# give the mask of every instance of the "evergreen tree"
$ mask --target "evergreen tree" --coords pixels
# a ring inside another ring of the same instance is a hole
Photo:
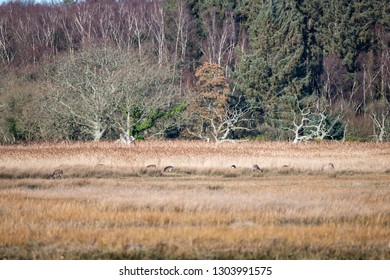
[[[278,1],[269,0],[260,2],[250,2],[247,7],[248,23],[248,28],[250,36],[250,49],[247,54],[243,54],[242,59],[239,65],[237,80],[242,91],[253,97],[257,97],[264,101],[269,100],[281,95],[303,95],[310,94],[310,69],[308,65],[307,39],[305,33],[305,21],[302,13],[299,9],[299,4],[295,1]]]
[[[374,25],[380,20],[383,6],[380,0],[367,1],[365,0],[352,1],[348,0],[325,0],[318,4],[323,13],[320,19],[318,32],[321,44],[324,50],[324,56],[335,54],[343,59],[344,63],[350,72],[354,72],[358,69],[357,60],[359,53],[368,51],[374,45]]]
[[[311,0],[307,1],[303,1],[301,7],[299,7],[304,17],[304,30],[303,30],[305,46],[305,56],[304,54],[306,68],[306,72],[310,74],[309,80],[308,93],[317,93],[321,91],[320,78],[322,72],[323,56],[323,48],[321,45],[320,35],[319,31],[321,27],[320,26],[324,11],[322,5],[321,7],[322,0]]]
[[[314,38],[309,36],[308,21],[302,10],[301,1],[284,0],[284,1],[265,0],[260,2],[250,1],[244,3],[243,12],[247,17],[247,23],[250,40],[250,48],[248,52],[242,55],[237,71],[236,80],[239,89],[248,96],[262,103],[262,108],[265,114],[265,121],[272,132],[271,138],[283,138],[281,127],[286,111],[292,111],[289,107],[290,102],[286,102],[289,96],[295,96],[299,98],[309,95],[316,91],[316,71],[319,72],[318,68],[320,57],[313,63],[313,55],[310,44],[315,44]]]

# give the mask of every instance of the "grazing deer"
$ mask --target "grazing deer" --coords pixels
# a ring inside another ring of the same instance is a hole
[[[163,171],[166,172],[172,172],[174,169],[174,167],[172,166],[166,166]]]
[[[327,163],[329,164],[325,164],[324,167],[323,165],[321,169],[327,171],[325,170],[329,171],[334,169],[335,168],[333,164],[334,163]]]
[[[234,165],[231,165],[231,168],[234,169],[236,168],[236,165],[232,164]]]
[[[56,170],[55,170],[49,178],[52,179],[61,179],[61,175],[63,174],[63,170],[59,169],[58,169]]]
[[[261,174],[262,171],[257,164],[254,164],[252,167],[252,171],[256,172],[260,172]]]

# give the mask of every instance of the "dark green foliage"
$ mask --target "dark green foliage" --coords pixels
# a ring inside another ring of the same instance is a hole
[[[185,110],[186,104],[185,102],[181,102],[181,103],[173,107],[170,111],[165,111],[162,109],[152,109],[146,117],[141,119],[143,120],[137,123],[135,122],[141,118],[141,112],[139,108],[135,105],[132,106],[131,112],[131,116],[133,119],[133,123],[136,123],[131,129],[129,133],[137,139],[144,139],[142,132],[155,126],[157,121],[161,119],[169,120],[178,117],[179,114]],[[167,134],[174,134],[174,128],[169,127],[166,129],[172,132]]]
[[[345,128],[345,126],[342,121],[338,118],[329,114],[327,116],[326,122],[326,126],[330,128],[329,132],[329,136],[325,137],[325,139],[332,140],[342,140],[344,136]]]
[[[292,1],[264,1],[260,3],[254,2],[246,7],[248,16],[248,29],[250,36],[250,50],[248,54],[244,54],[240,65],[237,72],[237,77],[242,91],[247,93],[252,96],[258,96],[264,100],[268,100],[284,94],[291,95],[305,95],[310,94],[314,91],[310,86],[311,75],[310,66],[310,58],[308,54],[307,30],[304,16],[300,9],[299,3]]]
[[[301,2],[289,1],[263,1],[261,2],[248,2],[245,7],[247,18],[248,31],[250,35],[250,49],[248,53],[242,55],[238,68],[235,74],[239,89],[248,96],[259,100],[264,111],[266,127],[274,139],[283,139],[282,120],[282,115],[286,109],[284,105],[284,96],[294,96],[303,97],[318,91],[316,81],[319,71],[320,58],[313,59],[312,49],[315,39],[309,36],[308,19],[302,11]]]
[[[15,140],[25,140],[24,132],[17,122],[13,117],[11,117],[6,120],[9,133],[13,136]]]
[[[187,105],[185,101],[182,102],[168,112],[163,115],[164,118],[166,119],[173,118],[177,117],[180,113],[184,111]]]
[[[142,138],[141,133],[146,130],[154,126],[155,122],[159,119],[164,115],[164,113],[157,109],[152,109],[154,110],[151,110],[148,116],[143,120],[139,123],[134,126],[133,127],[130,131],[130,134],[134,136],[135,136],[136,139],[140,139]]]

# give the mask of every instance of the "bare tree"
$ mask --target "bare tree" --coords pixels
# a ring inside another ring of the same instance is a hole
[[[253,107],[246,103],[244,96],[238,93],[231,86],[225,75],[223,67],[217,64],[211,63],[205,63],[196,70],[195,75],[197,78],[194,95],[192,98],[188,111],[190,120],[194,120],[187,125],[187,132],[191,135],[203,139],[207,139],[216,142],[226,141],[233,136],[232,133],[239,130],[251,130],[247,125],[240,125],[252,121],[250,113]]]
[[[56,41],[56,23],[58,20],[58,14],[54,12],[47,12],[40,17],[42,23],[40,27],[40,31],[42,34],[42,39],[46,50],[50,50],[50,54],[54,56],[57,52]]]
[[[6,63],[7,64],[11,63],[14,57],[14,56],[10,50],[11,46],[10,38],[9,34],[10,34],[9,28],[10,29],[9,23],[7,22],[5,17],[0,17],[0,61],[2,61]]]
[[[115,124],[121,132],[126,135],[131,135],[142,130],[151,128],[156,120],[163,116],[170,108],[176,104],[178,91],[173,79],[174,74],[170,68],[164,66],[160,67],[155,65],[144,56],[141,62],[135,57],[129,55],[127,58],[129,63],[127,69],[124,69],[126,78],[122,84],[122,96],[120,108],[121,117],[116,118]]]
[[[204,43],[202,47],[202,51],[207,58],[208,61],[222,66],[229,65],[232,61],[234,49],[236,45],[236,30],[235,23],[233,17],[233,13],[228,11],[225,14],[223,20],[219,19],[219,15],[217,13],[214,9],[210,9],[210,10],[204,13],[202,17],[203,21],[203,25],[206,31],[206,38]]]
[[[89,6],[82,4],[76,6],[76,9],[74,15],[74,22],[75,28],[80,36],[82,45],[87,45],[88,42],[92,42],[94,23],[94,22],[96,14],[93,10],[90,10],[94,7],[89,5]]]
[[[339,120],[339,116],[331,119],[327,113],[328,109],[323,103],[319,97],[313,100],[308,100],[307,105],[302,105],[299,99],[295,95],[295,108],[292,109],[292,128],[285,128],[289,131],[293,132],[293,143],[298,143],[304,141],[315,140],[323,140],[328,137],[332,137],[332,131]]]
[[[361,61],[361,65],[363,69],[363,78],[362,82],[363,98],[362,106],[364,114],[367,114],[372,120],[374,136],[376,143],[383,142],[388,131],[389,127],[390,103],[390,49],[389,45],[390,41],[390,35],[386,33],[383,26],[376,26],[375,33],[378,43],[378,54],[376,57],[374,52],[372,51],[365,55]]]
[[[62,8],[61,13],[62,15],[58,18],[60,30],[61,30],[63,37],[62,35],[65,44],[64,48],[65,48],[70,51],[69,52],[73,53],[77,48],[77,31],[74,27],[74,23],[72,15],[73,11],[69,10],[66,5]]]
[[[120,86],[123,78],[120,71],[124,65],[124,60],[120,53],[110,49],[96,50],[91,49],[79,54],[70,55],[61,61],[56,66],[56,72],[51,81],[52,95],[51,95],[53,110],[64,117],[71,118],[80,128],[82,134],[96,141],[100,140],[109,127],[114,117],[115,112],[121,100],[121,90]]]
[[[158,59],[158,64],[160,67],[162,66],[165,53],[166,42],[165,33],[165,13],[163,4],[159,1],[153,1],[150,5],[150,18],[147,23],[154,38],[155,46],[157,51]]]
[[[187,126],[187,131],[189,134],[198,138],[217,143],[221,142],[232,141],[231,138],[236,131],[251,131],[252,129],[245,124],[253,120],[250,114],[253,109],[250,105],[246,104],[242,101],[243,96],[238,96],[238,99],[234,105],[230,103],[223,105],[223,107],[217,105],[210,101],[208,105],[201,110],[196,110],[192,111],[190,117],[192,124]]]
[[[188,43],[191,32],[192,22],[190,13],[188,8],[186,4],[187,0],[177,0],[175,9],[172,16],[174,25],[173,23],[172,29],[176,30],[175,35],[175,43],[173,51],[174,53],[174,59],[173,63],[174,67],[178,67],[180,74],[180,93],[184,92],[183,91],[183,76],[187,51]]]
[[[144,37],[149,37],[150,30],[147,25],[145,17],[146,15],[146,9],[145,5],[141,4],[140,4],[135,8],[131,9],[130,14],[129,12],[129,17],[133,19],[134,28],[133,31],[134,37],[135,35],[138,50],[138,54],[140,58],[140,60],[144,52],[143,49],[143,45],[142,43],[144,39]]]
[[[346,67],[342,65],[342,60],[335,55],[331,55],[324,58],[323,65],[323,72],[321,77],[323,86],[322,92],[324,96],[327,100],[330,107],[333,105],[338,98],[344,98],[345,90],[343,86],[344,81],[342,80],[347,74]]]
[[[176,35],[174,52],[175,54],[175,59],[179,58],[180,64],[184,64],[186,54],[187,46],[189,38],[191,21],[189,12],[185,0],[177,0],[177,11],[174,20],[176,28]]]
[[[373,124],[373,131],[375,138],[376,143],[378,143],[383,142],[386,134],[389,133],[388,128],[389,130],[390,122],[390,104],[387,100],[383,98],[382,100],[374,103],[369,106],[368,111],[372,120]]]

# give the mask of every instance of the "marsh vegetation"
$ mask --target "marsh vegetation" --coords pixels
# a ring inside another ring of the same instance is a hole
[[[228,143],[217,145],[194,142],[142,142],[130,148],[123,148],[111,143],[98,143],[46,144],[27,146],[0,146],[0,259],[390,259],[390,173],[390,146],[386,144],[320,144],[294,145],[287,143]],[[56,169],[64,170],[60,180],[51,180],[47,177]],[[251,171],[253,163],[259,163],[263,173]],[[334,169],[325,170],[321,167],[329,162],[334,163]],[[171,164],[176,167],[170,172],[163,172],[163,168]],[[156,169],[146,169],[149,162],[156,162]],[[231,169],[232,162],[238,167]]]

